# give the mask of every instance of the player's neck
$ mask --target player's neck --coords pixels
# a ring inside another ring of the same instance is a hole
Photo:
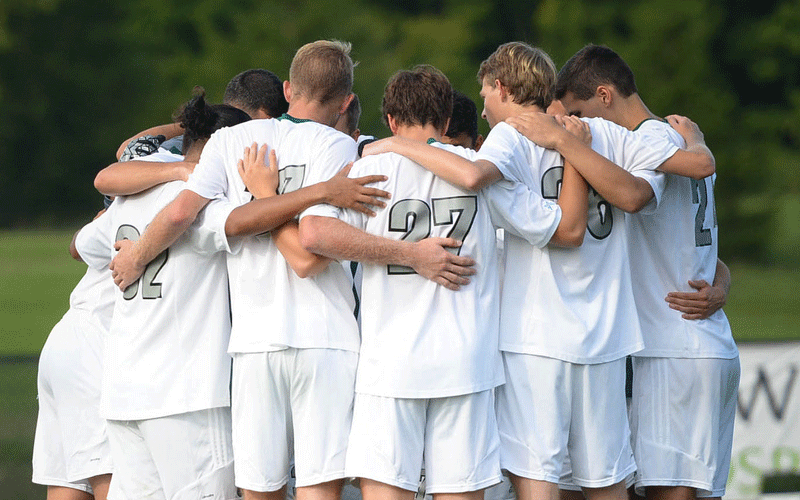
[[[414,125],[404,125],[398,126],[394,134],[397,136],[416,141],[425,142],[432,138],[437,141],[441,142],[442,132],[436,129],[436,127],[430,124],[424,126]]]
[[[650,119],[661,119],[652,113],[646,106],[641,99],[638,94],[635,93],[628,97],[618,100],[617,118],[616,122],[629,130],[634,130],[644,121]]]
[[[327,103],[323,104],[317,101],[311,101],[301,98],[294,99],[290,102],[287,114],[294,118],[302,120],[309,120],[329,126],[334,126],[339,117],[338,110],[338,106],[333,106],[333,103]]]
[[[508,112],[506,118],[518,116],[522,114],[537,112],[542,113],[546,112],[542,108],[535,104],[523,105],[511,102],[508,106]]]

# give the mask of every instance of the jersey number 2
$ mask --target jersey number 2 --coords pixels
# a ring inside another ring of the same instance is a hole
[[[393,232],[404,232],[400,239],[416,242],[428,237],[431,231],[431,215],[434,226],[453,225],[446,236],[461,241],[465,238],[471,227],[477,212],[477,196],[457,196],[445,198],[431,199],[433,212],[425,201],[417,199],[405,199],[394,204],[390,210],[388,231]],[[387,274],[415,274],[414,270],[408,267],[399,265],[387,265]],[[456,255],[460,254],[460,247],[447,247],[448,251]]]
[[[158,274],[167,261],[168,257],[168,249],[166,249],[147,265],[141,278],[137,280],[125,289],[122,297],[126,300],[131,300],[137,295],[140,281],[143,283],[142,288],[142,297],[145,299],[155,299],[163,297],[161,296],[162,283],[155,281]],[[115,237],[115,241],[128,240],[136,242],[140,236],[139,231],[133,226],[129,225],[121,225],[118,229]]]

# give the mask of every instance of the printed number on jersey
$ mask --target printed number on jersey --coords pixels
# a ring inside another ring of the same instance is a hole
[[[405,234],[399,239],[415,242],[431,236],[431,222],[435,226],[452,226],[446,236],[463,242],[471,228],[477,212],[477,197],[473,195],[431,199],[431,207],[425,201],[417,199],[408,199],[397,202],[390,208],[388,231],[393,232],[401,232]],[[415,274],[414,270],[406,266],[394,265],[387,265],[388,274]],[[460,254],[460,248],[447,247],[448,251],[456,255]]]
[[[709,188],[706,181],[711,182],[711,177],[699,180],[691,179],[692,203],[697,205],[697,209],[695,217],[695,241],[696,247],[708,246],[712,244],[712,234],[711,229],[705,227],[709,197]],[[711,206],[713,210],[712,215],[713,220],[712,227],[717,226],[715,206]]]
[[[607,202],[599,193],[589,186],[588,201],[588,213],[587,228],[590,234],[596,239],[601,240],[609,236],[613,227],[613,213],[611,204]],[[546,199],[558,200],[560,194],[563,177],[563,166],[557,166],[549,169],[543,174],[541,187],[542,197]]]
[[[141,277],[125,289],[122,296],[126,300],[132,300],[138,294],[140,282],[142,283],[142,298],[147,299],[157,299],[162,297],[162,283],[156,281],[157,276],[167,261],[168,257],[168,249],[166,249],[146,266],[145,270]],[[139,239],[140,235],[139,231],[135,227],[128,225],[121,225],[118,229],[115,237],[115,241],[128,240],[135,242]]]

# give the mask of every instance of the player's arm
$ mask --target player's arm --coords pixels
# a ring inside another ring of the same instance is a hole
[[[128,145],[133,141],[140,137],[149,135],[154,136],[163,135],[167,140],[183,134],[183,128],[177,123],[170,123],[149,128],[134,135],[121,143],[116,153],[116,158],[119,160]]]
[[[684,139],[686,143],[686,149],[677,152],[660,166],[658,170],[669,173],[699,180],[715,173],[715,158],[705,143],[703,134],[695,122],[686,117],[675,115],[666,116],[668,122]]]
[[[490,162],[483,160],[472,161],[440,148],[402,137],[394,136],[372,142],[364,146],[362,156],[388,152],[392,152],[403,155],[443,179],[453,184],[468,190],[476,191],[503,178],[501,172]]]
[[[451,238],[427,238],[417,242],[410,242],[391,239],[369,234],[342,221],[331,217],[308,215],[300,220],[300,242],[306,250],[335,259],[377,264],[398,264],[413,268],[420,275],[452,290],[456,290],[470,282],[468,276],[475,274],[474,260],[468,257],[458,256],[447,251],[446,247],[459,247],[462,243]]]
[[[157,162],[134,160],[118,162],[112,164],[100,171],[95,178],[94,186],[100,193],[109,196],[118,196],[135,194],[160,184],[177,180],[186,181],[196,165],[196,162]]]
[[[655,195],[652,186],[644,179],[633,175],[596,152],[564,128],[555,117],[541,113],[526,113],[521,115],[506,119],[508,123],[529,139],[540,146],[558,151],[603,198],[613,205],[627,212],[634,213],[645,207]],[[563,123],[580,119],[570,116],[560,117]]]
[[[353,179],[347,177],[349,166],[327,181],[314,184],[283,195],[276,195],[278,179],[278,166],[273,149],[270,153],[269,168],[264,162],[267,146],[259,147],[254,145],[245,149],[243,158],[239,163],[239,172],[248,190],[256,199],[235,209],[227,219],[225,228],[227,236],[239,236],[256,234],[271,231],[289,221],[305,209],[321,203],[325,203],[340,207],[353,209],[371,216],[376,215],[370,206],[382,207],[386,205],[378,198],[389,198],[389,192],[366,186],[370,183],[385,181],[387,177],[380,175],[365,176]]]
[[[154,219],[148,226],[138,241],[122,240],[115,243],[114,248],[119,251],[110,266],[115,283],[123,290],[141,276],[147,264],[178,239],[194,221],[202,208],[210,201],[190,190],[183,190],[173,201],[158,213]]]
[[[561,219],[557,228],[550,240],[550,244],[563,247],[577,247],[581,245],[585,234],[588,217],[587,207],[588,203],[588,184],[572,165],[567,160],[564,165],[564,171],[561,190],[558,200],[558,204],[562,212]]]
[[[72,239],[69,247],[69,251],[72,258],[80,262],[83,262],[83,259],[78,251],[76,245],[76,241],[80,232],[80,228],[79,230],[75,232]],[[93,219],[93,221],[98,218],[106,212],[106,209],[104,208],[97,213]]]
[[[670,292],[665,299],[669,307],[682,313],[683,319],[704,319],[709,317],[724,306],[730,289],[731,277],[729,269],[722,261],[718,259],[713,284],[709,285],[705,280],[689,280],[688,284],[697,291],[693,292]]]

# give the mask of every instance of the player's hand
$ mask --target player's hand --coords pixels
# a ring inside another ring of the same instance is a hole
[[[347,177],[353,163],[349,163],[332,178],[322,184],[325,189],[324,199],[326,203],[343,208],[349,208],[366,214],[372,217],[376,215],[370,206],[383,208],[387,205],[378,198],[390,199],[390,193],[376,188],[366,187],[367,184],[386,181],[387,177],[383,175],[370,175],[357,178],[351,178]]]
[[[682,312],[683,319],[706,319],[726,304],[726,294],[722,288],[710,285],[704,280],[689,280],[688,283],[691,287],[697,290],[696,292],[670,292],[665,299],[668,303],[670,308]]]
[[[592,139],[591,129],[587,123],[575,116],[561,115],[556,116],[556,121],[560,124],[570,133],[579,139],[584,145],[591,147]]]
[[[143,275],[146,266],[138,264],[138,261],[135,256],[134,243],[129,240],[125,239],[116,242],[114,248],[119,251],[109,266],[112,272],[112,277],[116,285],[123,291]]]
[[[690,119],[686,117],[678,115],[670,115],[666,117],[667,122],[682,136],[688,145],[698,143],[704,144],[704,135],[697,124]]]
[[[178,174],[179,178],[184,182],[188,181],[189,177],[197,165],[197,162],[185,161],[177,162]]]
[[[413,244],[412,261],[411,267],[420,275],[439,284],[451,290],[459,290],[461,285],[467,285],[470,281],[468,277],[476,273],[474,259],[453,254],[445,249],[449,247],[456,248],[461,247],[461,242],[451,238],[427,238]]]
[[[557,145],[558,140],[564,132],[564,128],[559,123],[553,116],[538,112],[530,112],[507,118],[505,121],[534,143],[542,147],[549,149],[555,149]]]
[[[243,154],[243,158],[238,161],[238,171],[248,190],[256,199],[264,198],[276,195],[279,180],[278,171],[278,164],[275,150],[271,149],[269,153],[269,166],[265,162],[265,158],[268,146],[265,144],[260,147],[254,142],[250,147],[246,147]]]

